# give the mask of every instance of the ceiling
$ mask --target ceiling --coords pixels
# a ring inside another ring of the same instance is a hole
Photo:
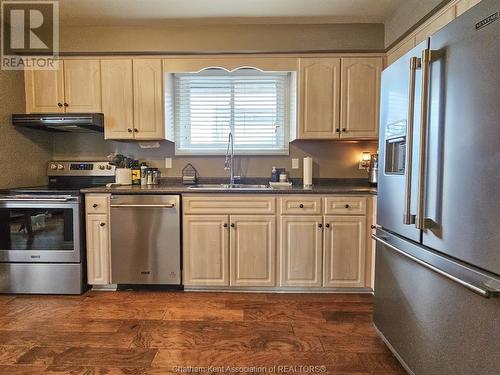
[[[60,0],[60,22],[66,26],[108,26],[166,24],[178,25],[193,24],[234,24],[238,23],[255,24],[318,24],[341,23],[383,23],[404,0]]]

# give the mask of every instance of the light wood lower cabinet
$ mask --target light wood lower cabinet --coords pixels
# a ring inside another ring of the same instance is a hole
[[[324,275],[323,286],[328,287],[365,287],[365,265],[366,243],[366,216],[324,216]]]
[[[234,286],[275,286],[276,235],[275,216],[259,216],[255,215],[247,216],[230,216],[230,241],[231,277],[230,284]]]
[[[280,282],[281,286],[308,287],[320,287],[322,284],[322,251],[323,245],[322,216],[300,216],[282,216],[280,224],[280,250],[281,273]]]
[[[229,219],[227,215],[185,215],[183,225],[183,249],[184,277],[184,285],[189,286],[229,286],[229,236],[228,223]]]
[[[87,273],[88,283],[92,285],[102,285],[110,283],[110,269],[109,254],[110,250],[109,241],[109,225],[108,216],[105,214],[88,214],[86,222],[87,244]]]

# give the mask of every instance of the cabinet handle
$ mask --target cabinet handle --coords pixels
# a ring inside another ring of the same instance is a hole
[[[351,206],[348,204],[346,204],[345,207],[347,209]]]
[[[68,103],[64,103],[64,107],[68,107],[70,105]]]
[[[126,130],[130,133],[132,133],[132,129],[130,128],[129,128]]]
[[[57,107],[63,107],[63,104],[61,103],[56,104],[59,106]]]
[[[98,204],[94,203],[92,206],[93,208],[97,208],[98,206]]]
[[[231,223],[231,227],[234,228],[235,228],[235,224],[233,223]]]
[[[304,208],[304,205],[302,204],[299,205],[300,208]]]
[[[101,227],[104,227],[105,225],[104,221],[103,223],[102,221],[100,224]]]
[[[318,227],[321,228],[323,227],[323,224],[319,223],[321,224],[318,224]]]
[[[223,225],[224,228],[227,228],[228,226],[227,222],[226,224],[225,222]]]
[[[330,224],[328,223],[326,223],[326,228],[330,228]]]

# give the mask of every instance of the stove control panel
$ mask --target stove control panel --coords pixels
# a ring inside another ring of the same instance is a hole
[[[48,163],[47,174],[49,176],[115,176],[115,167],[104,161],[51,161]]]

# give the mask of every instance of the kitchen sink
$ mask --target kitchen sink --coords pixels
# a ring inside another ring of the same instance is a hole
[[[226,184],[200,184],[194,185],[189,187],[189,189],[212,190],[272,190],[272,187],[265,185],[243,184],[232,184],[234,185]]]

